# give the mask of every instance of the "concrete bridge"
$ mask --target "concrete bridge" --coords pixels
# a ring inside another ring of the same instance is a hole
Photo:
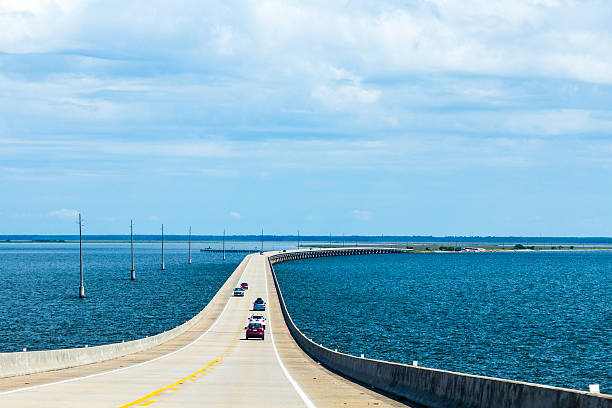
[[[461,406],[480,407],[612,407],[611,396],[449,372],[361,358],[333,351],[312,342],[295,326],[286,308],[272,266],[279,262],[325,256],[400,252],[396,249],[368,248],[340,248],[336,249],[279,252],[247,255],[204,310],[188,322],[168,332],[145,339],[110,345],[78,349],[0,354],[0,407],[135,407],[154,406],[185,407],[198,406],[225,407],[246,406],[279,407],[370,407],[419,406],[408,401],[437,407]],[[254,297],[262,297],[268,301],[268,324],[265,341],[244,340],[244,328]],[[230,296],[232,289],[244,280],[251,285],[244,298]]]

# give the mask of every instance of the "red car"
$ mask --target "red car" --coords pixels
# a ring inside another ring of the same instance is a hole
[[[265,330],[264,326],[260,323],[256,323],[252,322],[254,323],[249,323],[249,325],[245,328],[246,330],[246,339],[257,338],[264,340],[265,336]]]
[[[242,283],[241,283],[240,287],[244,290],[248,290],[249,286],[248,283],[244,282]]]

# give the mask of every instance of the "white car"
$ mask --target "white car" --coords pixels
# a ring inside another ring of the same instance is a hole
[[[258,315],[254,314],[248,319],[249,323],[259,323],[263,325],[264,329],[266,328],[266,317],[262,315]]]
[[[233,290],[233,296],[238,297],[244,297],[245,292],[243,288],[238,287]]]

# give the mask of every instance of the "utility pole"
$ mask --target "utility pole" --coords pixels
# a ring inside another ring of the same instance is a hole
[[[333,234],[329,233],[329,244],[331,248],[332,245],[332,235]]]
[[[164,256],[164,226],[162,223],[161,230],[161,269],[162,271],[166,269],[165,267]]]
[[[263,248],[264,234],[264,230],[262,227],[261,234],[261,247],[260,251],[263,252]]]
[[[136,280],[135,264],[134,253],[133,231],[133,220],[130,220],[130,243],[131,259],[130,278],[132,281]]]
[[[300,232],[298,228],[297,233],[297,248],[300,249]]]
[[[189,232],[188,249],[188,264],[192,264],[191,247],[191,225],[189,228]]]
[[[79,298],[83,299],[85,296],[84,280],[83,263],[82,240],[82,221],[81,214],[79,211],[78,215],[79,229],[79,257],[80,263],[79,265],[80,275]]]
[[[226,260],[225,245],[226,230],[224,228],[223,232],[222,249],[223,256],[223,260]]]

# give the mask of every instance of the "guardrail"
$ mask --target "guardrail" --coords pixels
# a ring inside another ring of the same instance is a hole
[[[331,250],[291,252],[268,256],[268,261],[284,319],[290,333],[298,345],[314,360],[331,370],[355,381],[401,400],[413,402],[435,408],[460,407],[539,408],[608,408],[612,407],[612,395],[594,394],[582,391],[509,380],[427,368],[354,356],[329,349],[312,341],[300,331],[293,321],[287,309],[273,266],[274,264],[291,260],[332,256],[381,253],[396,253],[402,251],[395,249],[390,249],[385,252],[374,252],[382,249],[362,249],[358,252],[354,249]]]
[[[246,265],[248,255],[230,276],[203,310],[186,322],[167,331],[151,336],[126,342],[106,344],[98,346],[64,349],[3,353],[0,353],[0,378],[31,374],[80,366],[104,361],[147,350],[166,342],[184,333],[194,327],[208,312],[215,305],[220,302],[220,298],[229,295],[237,277]]]

